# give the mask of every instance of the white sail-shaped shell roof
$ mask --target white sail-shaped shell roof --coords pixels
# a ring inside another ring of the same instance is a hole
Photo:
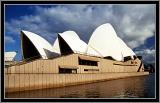
[[[104,56],[100,54],[102,53],[98,53],[100,52],[95,49],[93,49],[95,48],[88,45],[86,52],[87,55],[95,56],[99,57],[103,57]]]
[[[104,24],[98,27],[93,33],[88,43],[89,46],[94,47],[94,49],[95,49],[104,57],[110,56],[116,60],[120,60],[119,61],[123,59],[122,56],[121,52],[119,51],[120,47],[117,46],[118,42],[117,41],[117,35],[112,26],[108,23],[106,24]],[[89,52],[88,50],[87,52]]]
[[[101,56],[100,54],[91,47],[87,45],[84,41],[80,39],[78,35],[77,36],[76,32],[72,31],[66,31],[62,33],[57,33],[65,40],[63,41],[67,41],[66,42],[72,50],[74,53],[88,54],[88,55],[95,56]],[[61,53],[59,43],[61,41],[57,40],[59,39],[57,38],[54,43],[53,46],[54,49],[59,53]],[[89,52],[87,53],[87,48]]]
[[[111,57],[116,60],[119,61],[123,61],[124,59],[124,57],[130,56],[132,57],[132,59],[135,54],[124,42],[123,40],[118,37],[114,29],[111,24],[107,23],[100,26],[94,31],[89,40],[88,45],[82,40],[79,37],[74,31],[66,31],[62,33],[58,33],[58,36],[53,45],[52,47],[45,39],[34,33],[28,31],[24,31],[23,29],[22,33],[29,39],[27,42],[30,40],[32,42],[28,45],[34,44],[33,49],[35,45],[36,50],[35,48],[36,55],[40,54],[43,59],[47,59],[61,54],[61,55],[65,55],[71,53],[78,53],[85,54],[93,56],[104,57]],[[37,50],[38,52],[38,53],[36,52]],[[34,55],[35,54],[31,55],[34,56]],[[22,44],[25,45],[27,44]]]
[[[53,49],[51,44],[45,40],[45,39],[34,33],[27,31],[22,30],[22,33],[28,37],[29,39],[33,44],[43,59],[47,59],[58,55],[58,52],[57,54],[56,50]],[[49,51],[49,53],[46,53],[46,51]],[[32,52],[31,50],[30,52]]]
[[[13,51],[14,52],[5,52],[5,61],[13,61],[13,60],[15,57],[17,53]]]
[[[62,33],[59,33],[59,34],[67,36],[71,38],[73,38],[80,39],[76,32],[74,31],[72,31],[68,30],[70,31],[66,31]]]
[[[111,24],[107,23],[105,24],[104,24],[98,27],[93,33],[88,43],[88,46],[95,48],[93,49],[99,52],[98,53],[104,57],[110,56],[114,59],[118,61],[123,61],[123,58],[126,56],[130,56],[134,55],[134,52],[128,47],[127,46],[117,35],[114,29]],[[91,52],[90,51],[88,48],[87,53]]]
[[[65,31],[67,32],[59,33],[59,34],[63,39],[69,46],[72,50],[74,53],[85,53],[85,52],[87,48],[87,44],[79,38],[79,36],[73,31]]]
[[[119,45],[122,51],[121,50],[123,57],[131,56],[134,56],[135,54],[124,42],[121,38],[118,37],[117,39],[120,45]]]
[[[79,40],[80,39],[78,35],[73,31],[66,31],[62,33],[59,33],[59,34],[67,36],[70,38],[74,38],[75,40],[75,38]],[[53,49],[58,53],[61,54],[59,43],[58,37],[57,37],[53,45]]]
[[[53,45],[53,49],[58,53],[61,54],[60,51],[59,42],[57,37]]]

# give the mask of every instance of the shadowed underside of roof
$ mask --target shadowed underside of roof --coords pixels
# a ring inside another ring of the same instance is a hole
[[[26,59],[24,58],[36,57],[45,59],[52,58],[56,57],[60,55],[64,55],[72,53],[80,53],[94,56],[101,57],[110,57],[118,61],[123,61],[124,59],[124,57],[128,57],[129,56],[133,57],[135,54],[123,41],[123,40],[118,37],[114,29],[111,24],[107,23],[96,28],[92,35],[91,36],[89,41],[87,45],[83,40],[82,41],[79,37],[74,31],[66,31],[62,33],[58,33],[58,36],[53,45],[52,47],[45,39],[34,33],[26,31],[22,31],[21,34],[21,41],[23,58]]]
[[[35,57],[33,58],[41,58],[41,56],[37,49],[36,48],[26,35],[22,32],[21,33],[21,41],[22,53],[23,59],[27,59]]]
[[[26,31],[22,30],[24,31],[21,31],[21,43],[22,53],[23,59],[33,58],[34,59],[41,58],[46,59],[56,57],[58,55],[60,55],[55,51],[54,50],[50,44],[51,43],[49,43],[44,39],[38,35],[34,33]]]
[[[64,55],[73,53],[73,51],[63,38],[59,35],[58,36],[59,44],[61,55]]]

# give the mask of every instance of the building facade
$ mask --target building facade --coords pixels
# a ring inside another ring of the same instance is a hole
[[[73,31],[68,31],[61,33],[59,33],[57,38],[54,43],[52,47],[46,40],[34,33],[26,31],[21,31],[21,46],[23,58],[24,60],[13,65],[8,66],[5,70],[5,86],[6,92],[12,92],[28,90],[40,89],[44,88],[61,87],[71,85],[81,84],[85,83],[105,80],[121,78],[127,77],[134,76],[148,75],[150,73],[144,71],[144,67],[140,57],[135,55],[135,53],[119,38],[111,25],[107,23],[102,25],[95,30],[92,35],[90,39],[88,44],[81,40],[77,34]]]

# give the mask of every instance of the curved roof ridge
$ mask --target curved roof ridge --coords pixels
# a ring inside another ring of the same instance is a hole
[[[82,40],[80,39],[76,32],[72,31],[66,31],[62,33],[59,33],[59,35],[63,38],[73,51],[75,53],[79,52],[84,53],[85,53],[86,47],[87,49],[87,44]]]
[[[135,54],[131,49],[131,47],[130,49],[122,39],[118,37],[117,39],[120,44],[122,51],[123,57],[130,56],[136,55]]]
[[[74,53],[79,53],[84,54],[97,56],[102,57],[100,54],[91,47],[88,47],[88,46],[83,40],[79,38],[78,34],[74,31],[66,31],[62,33],[58,33],[65,41],[67,43]],[[57,37],[53,45],[53,48],[59,51],[59,53],[61,53],[60,48],[59,42],[61,42],[57,39],[59,38]],[[90,52],[87,52],[87,49],[90,49]]]
[[[27,31],[23,30],[21,31],[26,37],[27,35],[27,37],[32,43],[40,54],[43,59],[47,59],[54,56],[54,55],[58,55],[58,54],[52,47],[50,43],[40,36],[32,32]],[[48,53],[50,54],[47,54]]]
[[[73,38],[77,38],[80,39],[80,38],[76,32],[71,30],[67,30],[69,31],[64,31],[63,33],[59,33],[57,34],[65,35],[69,36]]]
[[[106,23],[104,24],[103,24],[96,28],[92,34],[89,40],[88,45],[90,45],[90,46],[95,48],[100,54],[102,54],[103,57],[110,56],[114,59],[118,61],[122,61],[124,56],[128,55],[130,56],[134,53],[117,35],[113,27],[110,23]],[[88,50],[87,52],[89,52]]]
[[[97,50],[93,47],[89,45],[88,46],[86,50],[86,53],[89,55],[95,55],[93,56],[103,57],[103,55]]]
[[[57,37],[55,41],[53,44],[53,49],[56,50],[57,53],[62,54],[60,52],[59,41]]]

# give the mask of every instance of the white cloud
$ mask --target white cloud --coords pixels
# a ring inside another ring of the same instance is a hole
[[[10,36],[5,36],[5,43],[15,43],[15,40]]]
[[[48,40],[52,43],[53,43],[56,37],[56,33],[65,31],[66,30],[73,30],[77,32],[82,39],[88,41],[94,29],[100,25],[104,23],[109,22],[113,25],[117,33],[126,43],[128,45],[132,48],[138,47],[139,45],[143,44],[146,39],[154,35],[155,28],[155,24],[154,20],[155,16],[155,6],[151,4],[147,5],[148,4],[120,5],[82,5],[78,4],[80,5],[63,5],[53,6],[46,8],[41,7],[43,6],[35,6],[33,9],[35,13],[36,14],[22,16],[20,19],[13,19],[9,22],[10,21],[6,21],[6,30],[8,33],[19,34],[21,29],[23,29],[31,31],[39,34]]]
[[[145,49],[143,50],[134,52],[137,54],[135,55],[141,55],[143,60],[151,63],[151,62],[155,62],[155,56],[156,52],[155,49]]]
[[[144,55],[147,54],[153,54],[151,55],[155,54],[155,50],[153,49],[146,49],[141,51],[137,51],[134,53],[140,54],[144,53]]]

